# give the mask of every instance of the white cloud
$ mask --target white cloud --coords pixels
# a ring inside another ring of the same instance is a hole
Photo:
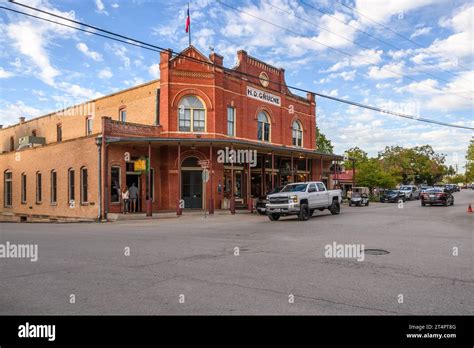
[[[367,73],[368,78],[373,79],[377,79],[396,78],[400,77],[404,72],[405,65],[402,61],[397,63],[391,63],[381,66],[383,67],[373,66],[369,67],[368,74]]]
[[[424,27],[416,30],[415,31],[410,37],[412,39],[419,36],[425,35],[429,33],[431,33],[430,32],[432,28],[430,27]]]
[[[134,86],[139,85],[144,83],[144,79],[140,77],[134,77],[134,78],[130,80],[126,80],[122,82],[127,86]]]
[[[123,63],[124,67],[128,68],[130,67],[131,59],[127,56],[128,50],[125,46],[118,44],[113,43],[112,45],[106,44],[106,47],[110,49]]]
[[[151,65],[148,70],[148,71],[153,77],[157,79],[160,78],[160,67],[159,63],[157,63],[152,65]]]
[[[42,115],[45,111],[29,106],[25,105],[23,101],[17,101],[14,103],[0,101],[0,105],[3,111],[0,114],[0,124],[5,126],[17,123],[20,116],[24,116],[28,119]]]
[[[108,13],[105,9],[104,2],[103,4],[102,0],[95,0],[96,8],[97,8],[97,12],[103,14],[108,15]]]
[[[115,3],[111,4],[111,7],[116,9],[117,7],[118,9],[119,5],[118,3]]]
[[[112,71],[108,68],[107,68],[100,70],[98,74],[98,77],[102,79],[108,79],[112,77],[113,75]]]
[[[437,2],[439,0],[428,0],[406,1],[384,1],[362,0],[356,0],[355,7],[359,14],[356,11],[355,15],[357,15],[360,22],[367,26],[371,26],[375,24],[367,18],[384,23],[389,22],[392,16],[396,16],[398,20],[404,20],[408,12],[418,9]]]
[[[337,63],[333,65],[324,72],[335,72],[340,70],[345,67],[360,67],[372,64],[375,65],[379,64],[382,60],[383,50],[368,49],[370,50],[361,50],[354,55],[353,57],[349,58],[345,58]]]
[[[102,61],[103,59],[103,55],[95,51],[90,50],[86,44],[82,42],[76,45],[76,48],[85,55],[90,58],[96,61]]]
[[[3,67],[0,67],[0,79],[7,78],[14,76],[15,75],[11,72],[4,70]]]

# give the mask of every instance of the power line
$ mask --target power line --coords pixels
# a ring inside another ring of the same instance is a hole
[[[79,28],[24,12],[11,9],[6,7],[0,6],[1,9],[10,11],[52,23],[89,33],[90,34],[110,39],[138,47],[147,49],[158,52],[169,52],[169,50],[155,45],[150,44],[103,29],[96,27],[42,10],[30,8],[53,16],[65,20],[103,32],[120,37],[124,38],[127,40],[122,40],[98,33],[94,31],[90,31],[82,28]],[[290,86],[277,82],[270,82],[280,87],[282,86],[302,92],[310,93],[320,97],[336,101],[350,105],[375,111],[418,121],[445,126],[463,129],[474,130],[474,127],[470,127],[447,123],[420,117],[396,112],[368,105],[350,101],[326,95],[297,87]],[[220,68],[231,73],[259,79],[259,76],[254,75],[219,66],[212,62],[203,60],[177,53],[171,52],[175,56],[211,66]],[[29,7],[30,6],[19,4],[18,5]],[[150,46],[149,48],[142,45]],[[133,43],[135,42],[140,43],[140,44]]]
[[[345,7],[353,11],[354,12],[358,13],[365,18],[374,23],[393,33],[398,36],[412,43],[417,46],[426,50],[429,52],[439,56],[440,57],[447,58],[437,53],[429,50],[410,38],[406,37],[405,35],[401,34],[387,26],[367,16],[358,10],[338,0],[336,0],[336,2]],[[472,69],[470,68],[464,67],[464,66],[458,63],[456,65],[463,68],[465,70],[469,71]]]
[[[378,38],[363,30],[354,26],[349,23],[346,23],[329,12],[327,11],[322,10],[308,3],[303,0],[299,0],[300,2],[313,9],[323,14],[326,14],[335,20],[339,21],[341,23],[354,29],[355,30],[360,32],[378,41],[395,49],[403,51],[404,50],[388,42]],[[455,75],[455,73],[454,73],[442,68],[443,67],[437,67],[441,70],[468,82],[471,83],[471,81],[461,76]],[[465,70],[469,71],[472,69],[466,68],[465,69]],[[419,47],[423,48],[422,46],[418,44]],[[340,3],[340,4],[345,6],[344,4]],[[458,66],[462,66],[460,65],[458,64]]]
[[[305,22],[309,24],[313,25],[319,28],[345,40],[359,47],[361,47],[367,50],[371,50],[372,48],[361,44],[357,42],[339,34],[332,31],[318,24],[314,23],[310,21],[305,18],[298,16],[293,13],[273,4],[269,1],[265,2],[272,7],[278,9],[278,10],[296,18],[300,19]],[[467,88],[467,87],[452,83],[452,82],[441,77],[434,75],[433,74],[417,68],[408,67],[410,70],[425,74],[434,78],[463,88]],[[399,50],[403,50],[396,46],[382,40],[379,40]],[[465,91],[459,91],[462,92],[474,92],[471,90],[467,90]],[[381,53],[385,56],[388,54]],[[345,24],[342,20],[341,22]],[[300,1],[303,2],[305,1]],[[335,16],[330,16],[333,17]]]
[[[357,60],[362,61],[374,65],[373,63],[365,59],[356,57],[352,54],[337,48],[330,46],[312,38],[312,37],[300,34],[293,30],[274,23],[265,19],[237,8],[224,2],[220,0],[215,0],[219,3],[238,12],[240,12],[254,18],[271,25],[281,29],[289,32],[300,37],[304,38],[319,44],[333,50]],[[455,93],[446,91],[439,88],[434,87],[424,82],[404,74],[396,72],[385,67],[381,66],[379,69],[387,71],[391,73],[414,81],[420,84],[425,85],[430,88],[440,91],[444,93],[454,95],[467,100],[473,100],[474,98],[468,97]]]

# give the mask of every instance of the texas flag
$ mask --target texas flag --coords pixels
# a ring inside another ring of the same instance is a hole
[[[190,29],[190,17],[189,8],[188,6],[187,13],[186,24],[185,31],[186,29],[186,33],[188,33]]]

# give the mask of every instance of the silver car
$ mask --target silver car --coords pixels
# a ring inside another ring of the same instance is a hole
[[[413,185],[404,185],[400,187],[399,190],[404,193],[406,198],[409,200],[418,199],[416,200],[420,199],[420,191],[417,186]]]

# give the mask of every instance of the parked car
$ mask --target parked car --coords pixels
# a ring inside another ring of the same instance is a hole
[[[414,185],[402,185],[399,189],[399,191],[404,193],[407,200],[419,199],[420,197],[420,190]]]
[[[428,190],[435,188],[432,186],[428,186],[424,185],[426,186],[421,186],[420,198],[421,198],[421,194],[427,191]]]
[[[460,190],[458,185],[454,184],[446,184],[445,187],[445,189],[449,190],[451,193],[454,192],[459,192]]]
[[[266,215],[266,205],[267,197],[265,196],[261,196],[257,199],[256,204],[256,209],[258,213],[262,215]],[[274,189],[269,191],[268,194],[271,194],[280,192],[281,188],[281,187],[276,186]]]
[[[441,204],[445,206],[454,204],[454,197],[449,190],[444,189],[440,188],[432,188],[434,189],[427,190],[421,197],[421,205],[424,206],[428,205]]]
[[[267,196],[266,213],[271,221],[277,221],[281,216],[292,215],[297,215],[299,220],[308,220],[316,209],[320,210],[329,209],[333,215],[340,213],[340,205],[342,201],[341,190],[327,190],[323,182],[312,182],[304,182],[288,184],[279,192]]]
[[[354,187],[352,193],[351,198],[349,201],[349,206],[355,205],[356,206],[360,206],[364,205],[367,206],[369,205],[369,188],[365,187]]]
[[[397,189],[391,189],[389,190],[384,190],[383,194],[381,194],[380,198],[380,202],[384,203],[385,202],[399,202],[401,199],[404,203],[406,201],[406,197],[405,194]]]

